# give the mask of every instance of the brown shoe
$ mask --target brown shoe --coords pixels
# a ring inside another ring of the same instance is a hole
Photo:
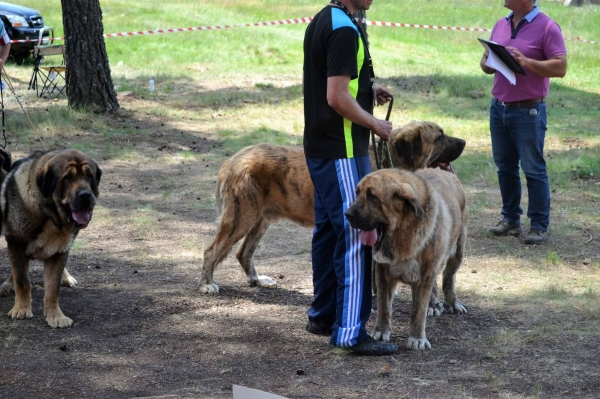
[[[497,225],[488,229],[489,232],[496,236],[505,236],[509,235],[518,237],[521,233],[521,228],[520,224],[509,221],[505,219],[500,221]]]
[[[523,243],[527,245],[537,245],[546,243],[548,237],[548,233],[538,229],[530,229],[530,230],[523,240]]]

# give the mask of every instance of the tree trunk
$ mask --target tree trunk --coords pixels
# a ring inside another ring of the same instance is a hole
[[[109,63],[103,36],[102,12],[100,6],[99,0],[61,0],[65,41],[65,60],[67,68],[66,79],[69,106],[76,109],[89,108],[97,112],[111,112],[117,110],[119,106],[111,77]]]

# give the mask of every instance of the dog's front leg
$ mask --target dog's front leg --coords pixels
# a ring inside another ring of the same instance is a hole
[[[44,301],[44,314],[49,325],[53,328],[61,328],[70,327],[73,322],[70,318],[64,315],[61,310],[58,303],[59,293],[63,271],[68,257],[68,252],[56,254],[44,261],[44,286],[45,290]]]
[[[428,310],[428,306],[433,286],[434,278],[434,274],[428,274],[424,276],[417,282],[411,285],[412,297],[412,309],[409,336],[407,342],[407,346],[409,349],[418,350],[430,349],[431,345],[427,339],[425,329]]]
[[[29,277],[29,260],[24,253],[24,247],[18,245],[7,237],[8,253],[11,265],[11,275],[7,281],[12,280],[15,293],[15,300],[13,308],[8,312],[8,316],[14,319],[32,318],[33,316],[31,305],[31,283]]]
[[[376,270],[377,298],[377,318],[375,326],[370,335],[376,340],[389,341],[391,332],[391,322],[392,306],[397,280],[391,277],[389,265],[375,264]]]

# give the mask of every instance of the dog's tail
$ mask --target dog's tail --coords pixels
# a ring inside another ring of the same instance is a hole
[[[215,191],[216,202],[217,208],[217,216],[219,220],[223,212],[224,204],[224,195],[223,191],[225,188],[225,183],[221,178],[217,179],[217,183]]]
[[[240,216],[241,208],[247,201],[253,202],[257,200],[256,194],[258,190],[257,183],[248,164],[244,162],[230,162],[232,163],[224,164],[217,178],[217,183],[215,193],[218,216],[217,222],[220,223],[222,217],[226,214],[230,217],[236,218]]]

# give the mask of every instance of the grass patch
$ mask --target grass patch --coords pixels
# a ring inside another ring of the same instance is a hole
[[[281,145],[298,145],[299,138],[291,137],[286,133],[268,128],[263,126],[248,133],[229,131],[223,131],[219,132],[219,136],[223,139],[223,145],[226,151],[231,152],[236,152],[245,147],[257,143],[265,143]]]

